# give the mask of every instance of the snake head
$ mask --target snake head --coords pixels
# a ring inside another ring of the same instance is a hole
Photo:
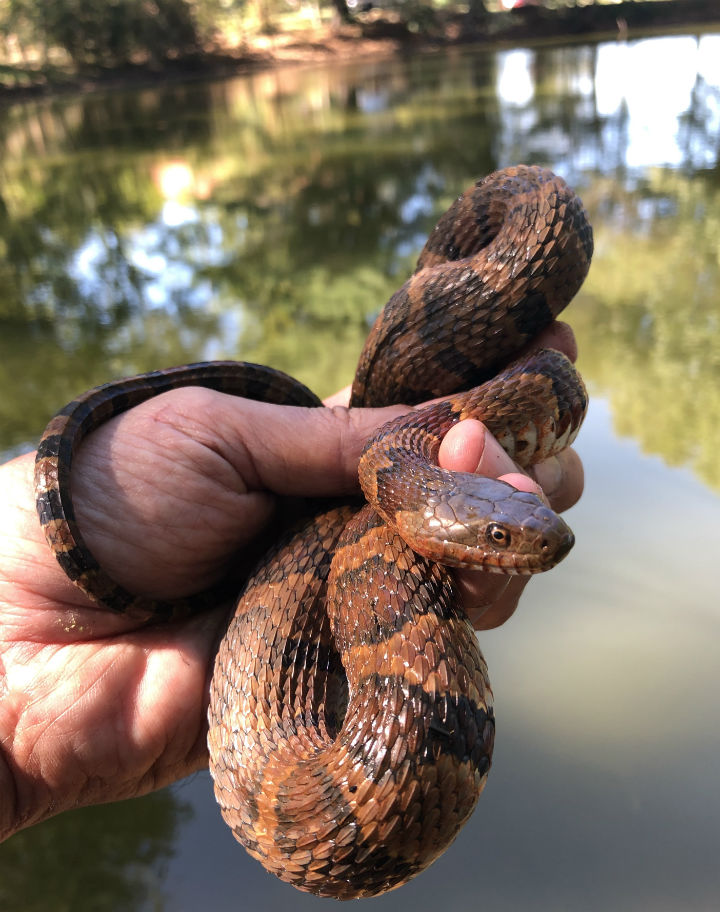
[[[437,492],[428,497],[422,513],[398,512],[393,521],[402,537],[421,555],[444,565],[509,574],[534,574],[550,569],[565,557],[574,544],[574,536],[567,524],[534,494],[520,491],[504,482],[472,475],[455,475],[454,490]]]

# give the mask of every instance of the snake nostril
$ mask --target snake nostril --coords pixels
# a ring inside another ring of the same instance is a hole
[[[574,545],[575,539],[573,533],[568,530],[568,532],[556,550],[555,557],[556,562],[560,561],[567,555]]]

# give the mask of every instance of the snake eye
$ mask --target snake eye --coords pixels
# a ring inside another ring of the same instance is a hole
[[[493,522],[488,524],[486,531],[486,538],[495,548],[502,549],[509,547],[511,540],[511,536],[507,528],[499,523]]]

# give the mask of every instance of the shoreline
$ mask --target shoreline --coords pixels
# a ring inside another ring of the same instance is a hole
[[[246,75],[278,68],[388,59],[394,56],[436,52],[450,48],[475,47],[486,50],[614,40],[630,40],[666,34],[693,34],[720,29],[720,11],[710,11],[702,0],[626,0],[617,4],[567,8],[551,11],[539,6],[527,6],[510,12],[489,14],[483,27],[469,28],[467,16],[449,16],[442,22],[442,30],[427,34],[413,32],[395,18],[368,16],[351,25],[329,25],[277,33],[271,36],[255,35],[247,44],[222,51],[212,49],[153,66],[140,63],[79,73],[68,72],[56,73],[56,82],[38,70],[38,82],[14,86],[0,85],[0,107],[63,95],[139,89],[151,86]]]

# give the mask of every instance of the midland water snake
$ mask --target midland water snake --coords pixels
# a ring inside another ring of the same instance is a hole
[[[584,387],[565,357],[549,350],[523,359],[483,387],[402,418],[383,429],[367,447],[359,466],[363,490],[376,507],[339,506],[311,517],[264,559],[244,590],[218,652],[211,696],[209,745],[216,795],[238,839],[274,873],[304,890],[344,898],[377,894],[400,884],[425,867],[447,847],[473,809],[489,771],[494,731],[490,686],[475,637],[457,602],[450,572],[410,549],[399,530],[427,557],[469,566],[479,557],[500,572],[538,572],[562,558],[573,542],[568,528],[539,499],[498,482],[467,475],[451,477],[436,466],[439,441],[450,426],[466,417],[481,417],[521,465],[531,464],[573,441],[586,407]],[[393,296],[373,328],[360,360],[352,395],[352,405],[412,404],[486,381],[570,301],[585,277],[592,252],[592,235],[582,205],[562,180],[539,168],[517,167],[479,181],[448,210],[430,236],[413,277]],[[68,575],[97,602],[142,619],[182,615],[208,604],[208,594],[161,604],[122,589],[100,569],[81,537],[70,498],[71,456],[86,434],[111,417],[165,389],[199,384],[268,401],[317,406],[320,400],[290,378],[258,366],[223,362],[162,371],[107,385],[77,398],[49,424],[38,448],[36,475],[38,512],[51,547]]]

